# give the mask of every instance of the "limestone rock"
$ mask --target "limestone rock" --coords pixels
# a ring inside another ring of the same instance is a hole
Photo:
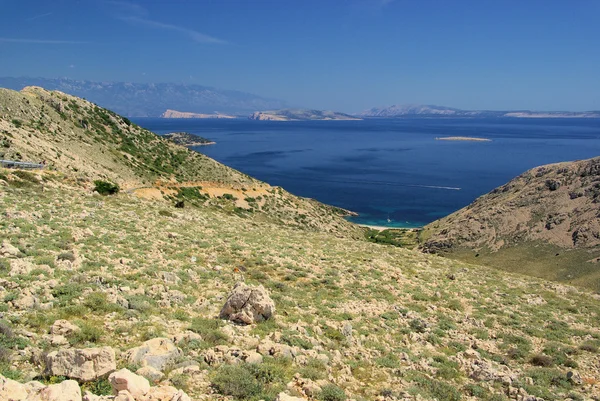
[[[115,352],[111,347],[104,347],[100,348],[76,349],[63,349],[49,353],[46,357],[47,373],[52,376],[63,376],[84,381],[92,381],[104,376],[116,369]]]
[[[127,369],[124,368],[111,374],[108,379],[112,387],[115,394],[118,394],[121,390],[126,390],[135,398],[141,397],[148,393],[150,389],[150,385],[147,379],[141,376],[135,374]]]
[[[276,401],[305,401],[304,399],[299,397],[291,396],[283,392],[282,392],[280,393],[279,393],[276,399]]]
[[[82,396],[81,391],[79,385],[76,381],[72,380],[66,380],[58,384],[50,385],[44,389],[40,393],[41,399],[45,401],[82,401]]]
[[[150,366],[160,371],[164,370],[169,365],[175,362],[177,358],[181,355],[181,351],[176,347],[170,339],[166,338],[155,338],[145,342],[141,346],[133,348],[127,351],[127,358],[130,363],[134,364],[138,364],[142,366]]]
[[[171,386],[158,386],[150,388],[150,390],[142,400],[155,401],[191,401],[190,397],[183,391],[175,388]],[[138,401],[137,397],[135,401]]]
[[[263,286],[249,286],[241,282],[235,285],[220,313],[220,317],[237,323],[246,324],[251,324],[269,319],[275,313],[275,304],[268,294],[266,290]]]
[[[131,393],[128,392],[130,391],[125,390],[121,390],[114,399],[113,401],[135,401],[135,400]]]
[[[140,375],[148,379],[149,381],[154,382],[158,382],[163,379],[165,375],[160,371],[151,366],[144,366],[136,371],[136,374]]]
[[[27,399],[28,394],[25,385],[0,375],[0,400],[19,401]]]
[[[51,327],[50,332],[53,335],[69,336],[75,332],[80,330],[80,328],[66,320],[56,320]]]
[[[9,241],[5,240],[4,240],[1,247],[0,248],[0,255],[7,257],[16,257],[18,256],[20,252],[18,248],[14,247]]]

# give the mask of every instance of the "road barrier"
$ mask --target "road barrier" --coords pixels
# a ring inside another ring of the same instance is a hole
[[[24,162],[15,161],[9,160],[0,160],[0,166],[4,168],[21,169],[42,169],[46,166],[45,165],[40,163]]]

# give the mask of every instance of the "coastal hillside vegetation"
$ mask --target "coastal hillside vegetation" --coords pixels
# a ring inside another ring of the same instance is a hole
[[[600,296],[584,289],[365,240],[364,231],[341,218],[343,211],[289,194],[162,139],[93,104],[63,94],[30,87],[22,93],[0,91],[0,132],[6,157],[47,161],[44,171],[0,170],[0,381],[0,398],[13,388],[13,394],[63,394],[72,389],[74,399],[103,400],[121,399],[148,400],[414,400],[582,400],[599,398]],[[414,241],[414,236],[371,233],[375,242]],[[102,195],[102,188],[117,185],[120,190]],[[239,211],[239,202],[252,207],[253,211]]]

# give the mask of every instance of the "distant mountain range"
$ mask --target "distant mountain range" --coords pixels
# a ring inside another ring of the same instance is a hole
[[[20,90],[27,86],[39,86],[49,90],[57,90],[89,100],[103,107],[108,108],[122,115],[140,117],[160,117],[167,109],[180,110],[195,113],[206,113],[210,114],[219,113],[236,114],[245,116],[258,110],[286,108],[286,103],[280,100],[264,98],[256,95],[243,92],[219,89],[198,85],[165,83],[151,84],[119,82],[104,82],[82,81],[63,78],[55,79],[20,77],[0,77],[0,87],[16,90]]]
[[[478,110],[464,110],[440,106],[428,105],[394,105],[384,108],[372,108],[356,115],[365,118],[387,118],[410,117],[423,117],[427,118],[446,117],[470,117],[474,118],[497,117],[530,118],[600,118],[600,111],[578,112],[553,112],[520,110],[518,111],[500,111]]]

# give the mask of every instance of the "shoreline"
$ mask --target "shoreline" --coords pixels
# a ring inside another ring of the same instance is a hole
[[[421,227],[395,227],[375,225],[374,225],[355,223],[356,225],[367,228],[381,231],[393,229],[398,230],[419,230],[423,228]]]

